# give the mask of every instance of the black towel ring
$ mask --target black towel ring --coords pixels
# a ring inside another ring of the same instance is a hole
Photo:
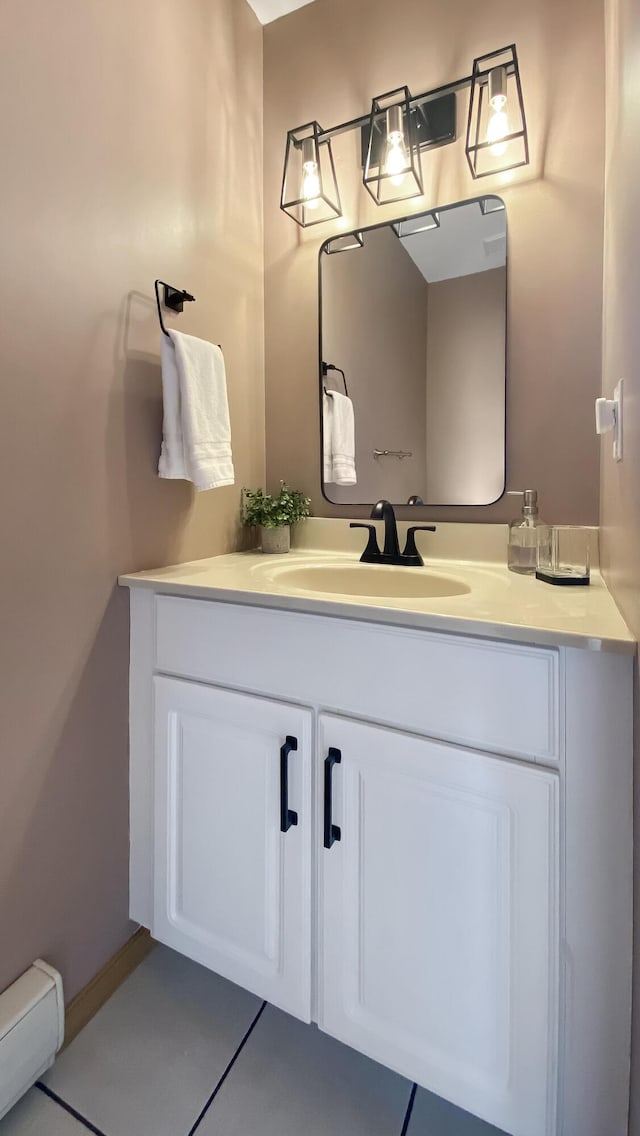
[[[163,322],[159,290],[159,286],[162,285],[164,289],[163,303],[168,308],[177,313],[182,313],[184,302],[195,302],[195,297],[190,293],[185,290],[178,289],[161,280],[155,279],[154,286],[159,322],[163,334],[170,338],[169,334]],[[221,344],[218,344],[219,349],[222,351]]]
[[[161,280],[156,279],[154,285],[159,321],[161,329],[164,335],[170,336],[163,322],[159,290],[159,286],[163,284],[164,290],[163,302],[165,306],[176,313],[182,313],[184,302],[191,302],[195,301],[195,297],[185,290],[178,289]]]
[[[349,398],[348,393],[345,372],[340,368],[331,363],[327,363],[323,361],[322,364],[322,371],[323,377],[326,377],[329,371],[335,371],[341,375],[344,386],[345,396]]]

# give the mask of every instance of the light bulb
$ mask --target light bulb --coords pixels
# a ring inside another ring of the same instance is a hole
[[[490,70],[488,82],[489,103],[493,112],[488,122],[487,129],[487,141],[491,143],[490,152],[495,157],[503,156],[507,149],[507,143],[502,140],[510,133],[508,119],[506,111],[507,97],[507,73],[504,65]]]
[[[386,144],[387,148],[384,166],[385,172],[389,177],[391,185],[397,187],[402,185],[405,173],[410,165],[404,138],[402,108],[398,104],[387,109],[386,116],[387,138]]]
[[[302,174],[301,195],[305,207],[309,209],[318,209],[321,188],[315,147],[313,138],[308,138],[303,141],[303,155]]]
[[[409,163],[407,153],[402,134],[394,133],[387,138],[387,152],[385,164],[385,173],[390,176],[390,184],[396,187],[402,185],[404,179],[404,175]]]
[[[493,156],[499,157],[505,154],[507,149],[507,142],[502,140],[509,134],[509,124],[506,112],[502,109],[496,109],[489,120],[487,128],[487,141],[491,143],[490,152]]]
[[[316,161],[308,161],[303,164],[302,195],[304,201],[305,207],[311,209],[315,209],[319,206],[320,183],[318,172],[318,167]]]

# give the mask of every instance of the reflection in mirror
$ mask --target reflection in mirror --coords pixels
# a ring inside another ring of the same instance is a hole
[[[412,496],[427,505],[487,505],[503,495],[505,479],[506,208],[500,198],[490,196],[418,215],[342,236],[338,247],[331,240],[321,250],[321,367],[323,490],[329,501],[346,504],[369,503],[385,497],[395,503],[407,503]]]

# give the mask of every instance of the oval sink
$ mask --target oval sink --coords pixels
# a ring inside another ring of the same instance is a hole
[[[382,598],[424,598],[453,596],[469,593],[471,589],[462,582],[450,577],[434,574],[421,568],[409,568],[381,565],[365,565],[359,563],[350,565],[309,565],[284,568],[277,573],[278,582],[302,590],[340,595],[363,596]]]

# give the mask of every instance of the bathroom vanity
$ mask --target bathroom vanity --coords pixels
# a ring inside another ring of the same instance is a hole
[[[442,563],[400,573],[425,582],[426,595],[391,595],[380,568],[382,596],[322,593],[323,569],[358,572],[357,555],[303,551],[284,557],[239,554],[121,578],[131,589],[131,916],[165,943],[514,1136],[620,1136],[627,1131],[631,986],[632,773],[631,712],[634,643],[599,577],[579,595],[513,576],[500,564]],[[461,585],[457,593],[442,594],[442,579]]]

